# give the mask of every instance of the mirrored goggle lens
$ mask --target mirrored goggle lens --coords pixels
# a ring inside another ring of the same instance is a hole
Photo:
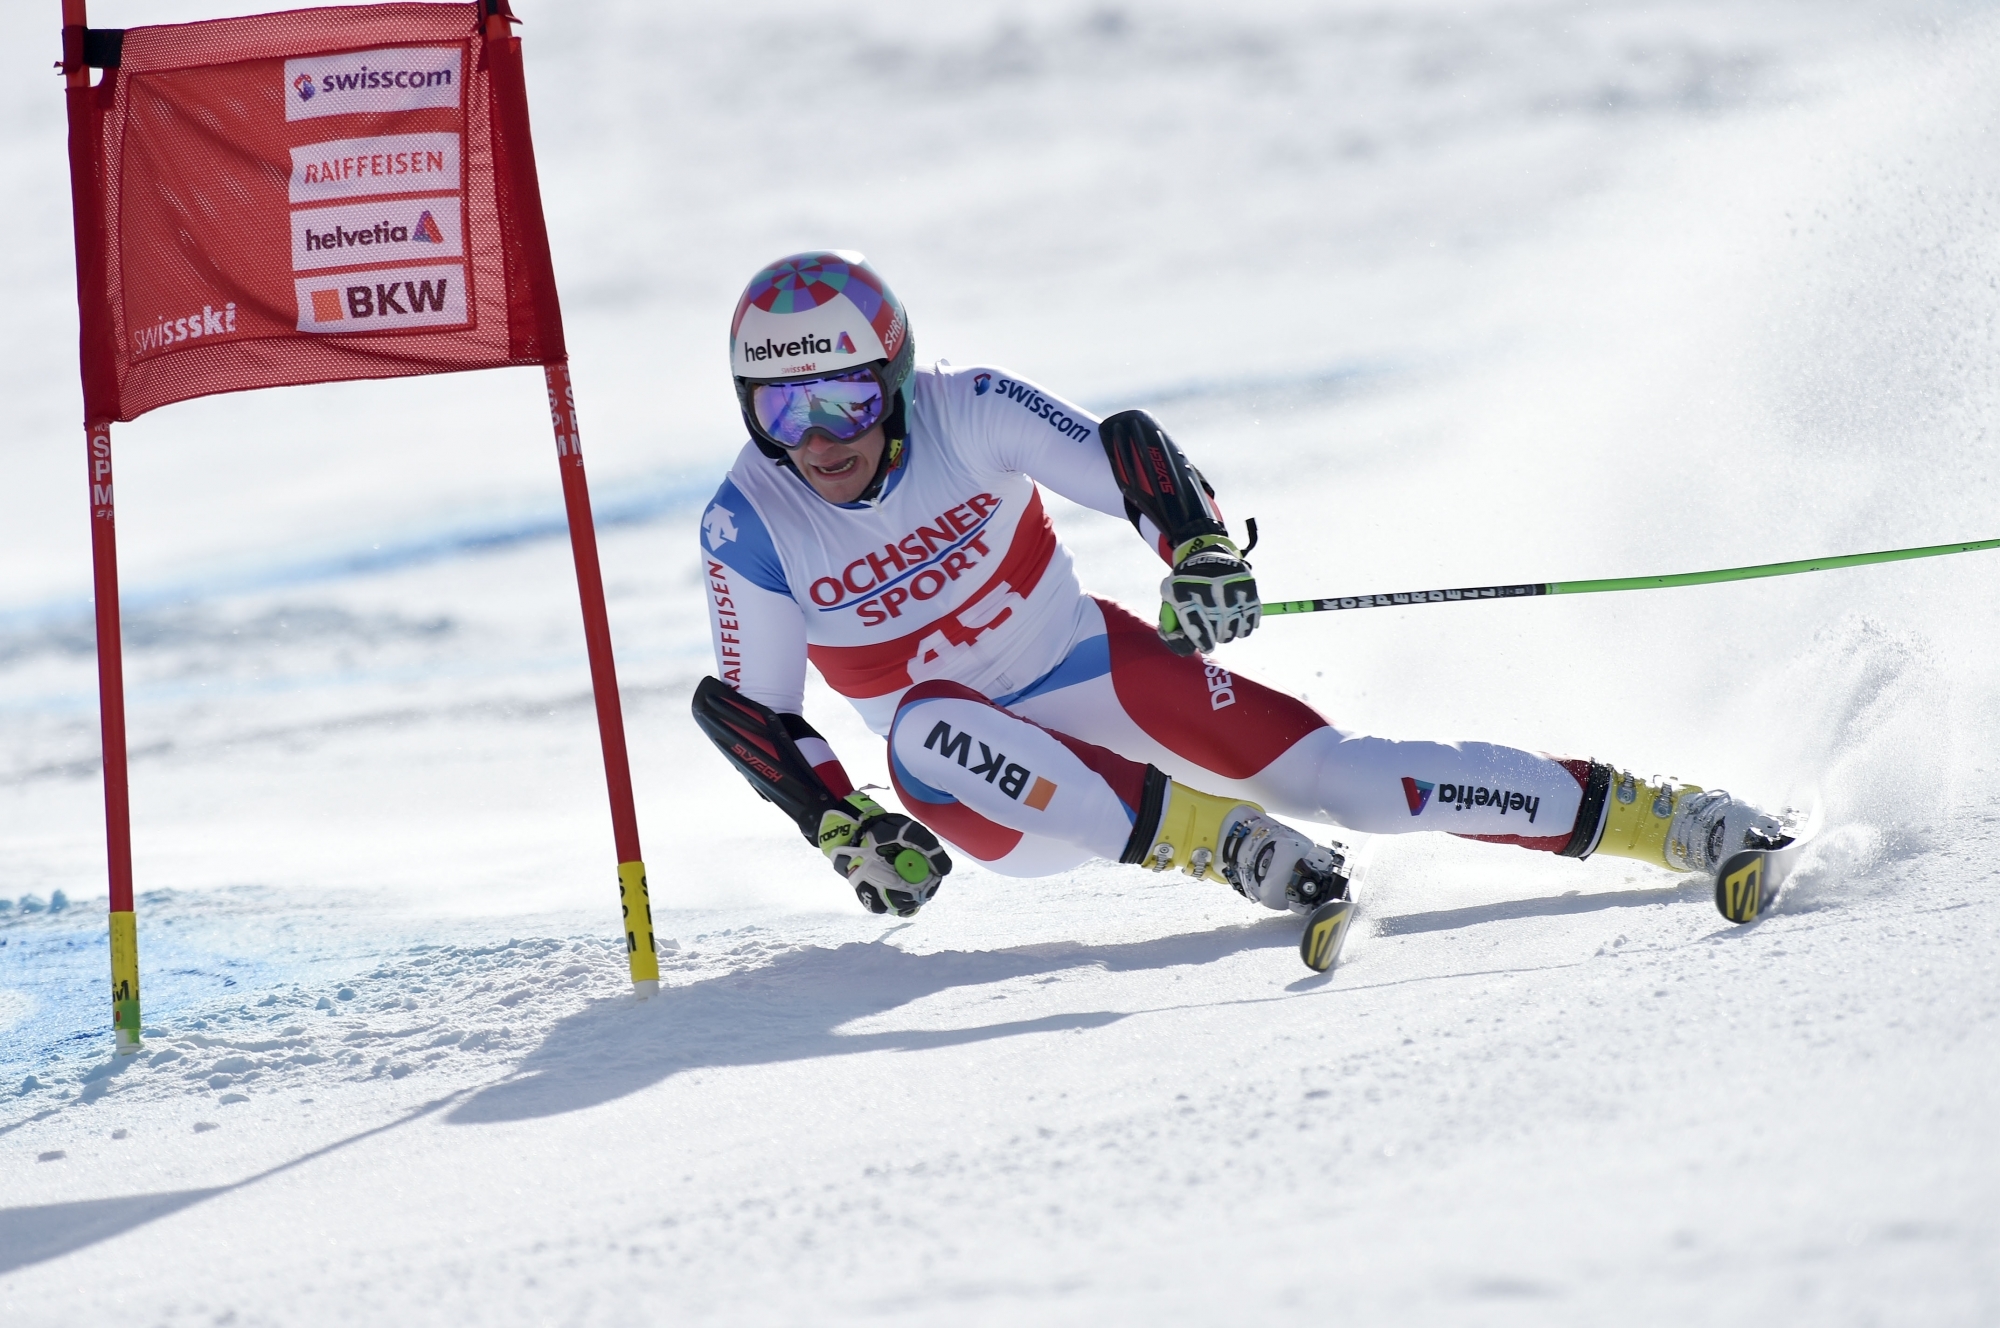
[[[883,417],[885,406],[882,386],[871,371],[863,370],[825,378],[755,385],[751,398],[754,418],[769,438],[787,448],[799,447],[809,430],[820,430],[838,440],[848,441],[867,431]]]

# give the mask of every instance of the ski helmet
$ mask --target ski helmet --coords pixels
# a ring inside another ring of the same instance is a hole
[[[732,373],[745,424],[761,450],[777,458],[786,454],[757,427],[751,408],[751,392],[758,383],[823,377],[866,368],[874,370],[892,407],[901,405],[900,396],[913,368],[914,342],[902,304],[858,251],[817,251],[790,255],[770,263],[751,279],[738,301],[731,328]]]

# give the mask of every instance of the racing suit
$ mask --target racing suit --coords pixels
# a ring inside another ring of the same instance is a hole
[[[1007,875],[1038,876],[1127,851],[1150,764],[1185,785],[1254,802],[1277,814],[1378,834],[1430,830],[1579,856],[1585,846],[1579,818],[1591,764],[1491,744],[1394,741],[1339,729],[1305,703],[1198,656],[1174,654],[1151,625],[1114,603],[1086,594],[1045,510],[1038,485],[1104,514],[1131,516],[1091,413],[996,368],[939,365],[915,370],[907,386],[904,445],[884,454],[892,468],[873,500],[837,505],[822,498],[793,470],[747,443],[701,520],[702,553],[718,676],[731,688],[781,714],[801,714],[807,661],[887,740],[892,783],[906,810],[964,853]],[[853,786],[825,740],[808,735],[798,747],[836,798]],[[1141,516],[1139,533],[1167,558],[1166,536]]]

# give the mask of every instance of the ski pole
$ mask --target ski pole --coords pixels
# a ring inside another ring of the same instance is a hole
[[[1528,583],[1336,597],[1263,603],[1262,612],[1266,616],[1377,607],[1690,586],[1786,575],[2000,548],[2000,538],[1976,541],[1688,573],[1562,582]]]

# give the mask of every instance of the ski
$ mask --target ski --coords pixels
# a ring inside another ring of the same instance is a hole
[[[1354,900],[1341,897],[1320,905],[1309,915],[1300,945],[1300,957],[1307,967],[1315,972],[1324,973],[1332,969],[1338,959],[1354,916]]]
[[[1338,960],[1354,916],[1353,879],[1356,873],[1356,862],[1350,850],[1340,843],[1327,845],[1332,861],[1325,871],[1310,876],[1303,874],[1294,880],[1288,892],[1296,907],[1309,908],[1306,925],[1300,943],[1300,957],[1307,967],[1318,974],[1332,969]]]
[[[1799,831],[1774,846],[1746,848],[1728,856],[1715,874],[1715,903],[1720,913],[1732,923],[1745,924],[1758,920],[1776,906],[1791,875],[1818,829],[1819,817],[1816,811],[1802,819]]]

